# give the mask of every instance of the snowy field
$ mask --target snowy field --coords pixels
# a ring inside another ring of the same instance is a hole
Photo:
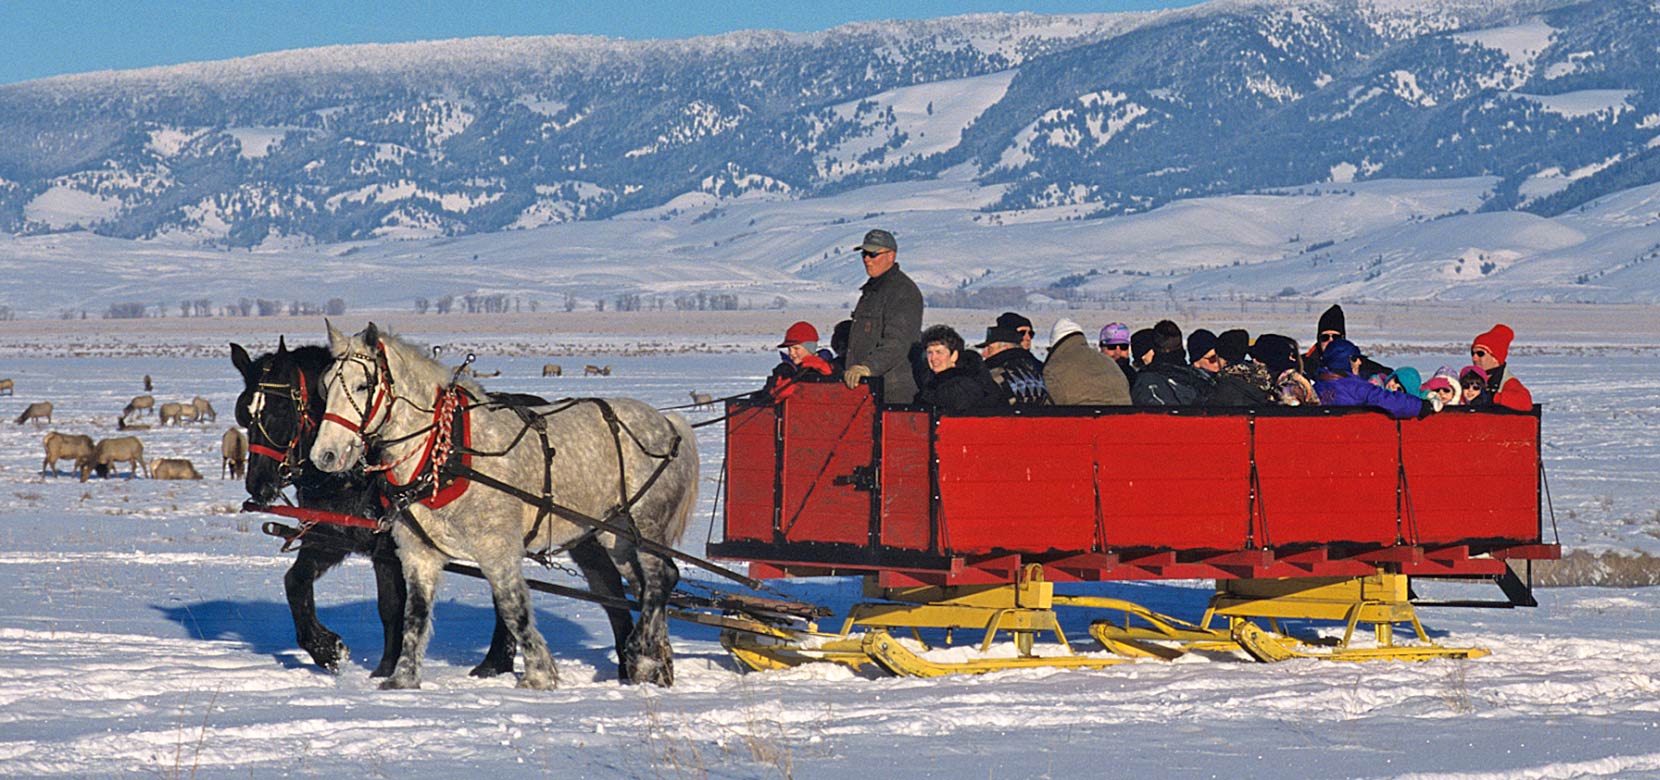
[[[1252,663],[1241,655],[1195,654],[1174,663],[1143,661],[1094,672],[1011,671],[973,678],[918,680],[859,675],[832,665],[765,674],[740,672],[708,628],[674,626],[678,684],[670,690],[618,685],[605,618],[597,608],[537,595],[538,621],[559,663],[563,686],[554,692],[517,691],[510,679],[476,680],[466,674],[487,646],[491,623],[487,588],[476,580],[445,578],[423,690],[381,692],[367,676],[381,649],[369,564],[355,559],[318,583],[321,618],[352,646],[352,664],[336,677],[317,670],[295,645],[280,582],[290,558],[257,529],[262,518],[236,513],[243,487],[218,476],[218,443],[241,385],[223,346],[231,331],[90,336],[9,322],[0,349],[0,376],[16,380],[17,394],[0,401],[0,777],[455,777],[487,772],[499,777],[828,778],[1226,777],[1497,778],[1660,777],[1660,590],[1564,589],[1541,591],[1537,610],[1425,610],[1424,620],[1442,643],[1490,647],[1487,659],[1409,664]],[[1513,354],[1511,364],[1545,406],[1545,455],[1560,539],[1566,548],[1660,552],[1660,380],[1649,370],[1660,350],[1617,324],[1625,318],[1591,316],[1609,332],[1590,338],[1554,336]],[[662,406],[685,403],[690,389],[722,396],[757,386],[774,359],[770,327],[724,328],[707,321],[662,343],[624,335],[525,332],[468,334],[492,389],[562,395],[628,395]],[[50,399],[57,405],[53,429],[105,437],[147,372],[161,401],[208,397],[221,413],[218,423],[140,432],[148,456],[189,457],[208,478],[200,483],[41,477],[41,428],[10,423],[26,402]],[[1063,586],[1064,590],[1127,597],[1191,619],[1203,609],[1209,582]],[[1463,366],[1462,337],[1404,333],[1376,356],[1390,365]],[[700,430],[705,485],[696,522],[682,549],[699,554],[707,537],[722,447],[718,426]],[[842,608],[858,597],[855,580],[809,580],[780,585],[793,596]],[[283,326],[292,343],[320,341],[322,323],[288,319],[244,343],[264,352]],[[1430,583],[1428,595],[1497,598],[1496,590]],[[1068,634],[1085,646],[1087,614],[1063,612]],[[614,366],[611,378],[569,376],[585,362]],[[562,362],[566,378],[540,379],[543,362]],[[949,315],[966,332],[984,314]],[[537,578],[572,584],[562,571],[531,571]],[[1351,314],[1351,329],[1373,329],[1370,317]],[[711,580],[689,570],[691,588]]]

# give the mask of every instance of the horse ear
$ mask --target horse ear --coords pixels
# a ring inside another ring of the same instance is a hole
[[[279,334],[279,343],[277,353],[279,356],[287,353],[285,341],[285,336]]]
[[[325,318],[325,322],[330,348],[332,353],[337,356],[345,354],[349,345],[348,341],[348,337],[335,328],[329,320]]]
[[[363,333],[364,341],[366,345],[374,345],[380,341],[380,337],[379,328],[371,320]]]
[[[230,343],[232,363],[245,378],[251,377],[252,369],[252,361],[245,349],[238,343]]]

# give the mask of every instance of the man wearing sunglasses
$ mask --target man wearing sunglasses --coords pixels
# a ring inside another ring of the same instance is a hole
[[[1490,330],[1477,336],[1472,343],[1471,350],[1472,363],[1486,372],[1487,376],[1486,388],[1492,395],[1492,404],[1521,411],[1532,410],[1533,402],[1530,391],[1516,378],[1508,375],[1506,361],[1509,347],[1514,337],[1512,329],[1502,324],[1497,324]]]
[[[1316,371],[1322,364],[1325,347],[1334,340],[1346,338],[1346,316],[1340,305],[1334,304],[1320,315],[1317,327],[1316,341],[1304,355],[1303,365],[1310,371]]]
[[[923,313],[923,298],[917,286],[897,265],[897,242],[889,230],[870,230],[858,247],[869,280],[861,287],[861,295],[854,309],[843,380],[850,389],[864,379],[877,376],[883,380],[883,399],[885,403],[910,404],[918,389],[912,369],[913,352],[920,352],[918,345]]]

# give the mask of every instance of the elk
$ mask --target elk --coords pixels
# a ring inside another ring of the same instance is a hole
[[[0,391],[7,395],[13,395],[14,391],[14,380],[10,378],[0,379]]]
[[[137,437],[124,436],[101,440],[95,446],[91,454],[78,462],[77,468],[81,482],[87,481],[89,474],[95,471],[101,477],[109,477],[113,465],[124,462],[130,463],[129,477],[135,477],[142,467],[148,477],[148,468],[143,459],[143,444]]]
[[[248,457],[248,443],[246,437],[239,428],[232,427],[227,429],[222,438],[221,450],[222,456],[222,478],[226,478],[227,473],[232,479],[244,479]]]
[[[585,376],[591,376],[596,375],[609,376],[611,372],[611,366],[607,365],[603,367],[595,366],[590,364],[585,366],[584,373]]]
[[[199,396],[195,396],[191,404],[195,412],[195,420],[202,422],[216,422],[216,411],[208,400]]]
[[[135,413],[141,416],[145,413],[154,414],[155,398],[151,395],[146,394],[134,397],[122,410],[121,417],[125,418]]]
[[[556,377],[562,377],[562,367],[558,364],[545,364],[542,368],[542,376],[547,377],[551,376]]]
[[[94,448],[94,443],[90,436],[63,434],[52,430],[42,439],[45,455],[42,466],[42,476],[46,475],[49,469],[52,476],[58,476],[57,463],[62,460],[70,460],[77,463],[83,458],[90,457]]]
[[[19,425],[32,419],[38,428],[42,421],[48,423],[52,421],[53,404],[49,401],[33,402],[18,416],[14,422]]]
[[[176,427],[187,421],[193,421],[197,418],[198,410],[193,404],[187,404],[172,402],[162,403],[159,412],[159,425],[165,426],[171,421]]]
[[[700,393],[692,390],[689,394],[692,400],[694,408],[699,409],[707,409],[712,405],[713,401],[712,395],[707,393]]]
[[[176,458],[159,458],[149,462],[149,474],[152,479],[169,480],[200,480],[204,478],[188,459]]]

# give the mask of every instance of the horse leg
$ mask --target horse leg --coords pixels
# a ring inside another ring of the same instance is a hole
[[[628,655],[633,664],[625,679],[638,683],[650,683],[664,687],[673,686],[672,649],[669,642],[666,607],[669,595],[678,584],[679,576],[678,569],[672,560],[633,549],[631,567],[635,574],[633,578],[638,585],[640,620],[628,641]]]
[[[544,637],[536,629],[527,585],[521,567],[519,551],[515,550],[511,556],[480,556],[490,559],[477,561],[491,587],[493,600],[499,620],[505,623],[512,636],[522,648],[525,659],[525,671],[517,686],[522,688],[549,689],[557,687],[558,679],[557,670]]]
[[[590,538],[570,549],[570,554],[574,562],[579,566],[588,582],[590,590],[595,595],[622,600],[627,598],[620,571],[601,544],[596,539]],[[629,680],[629,669],[633,664],[626,656],[629,638],[635,628],[631,612],[628,608],[606,606],[605,610],[613,631],[619,679],[625,682]]]
[[[420,687],[421,664],[431,632],[431,615],[436,597],[438,581],[445,561],[443,556],[411,535],[403,534],[401,524],[395,532],[402,536],[398,540],[398,552],[407,589],[404,612],[403,635],[400,650],[392,675],[380,684],[382,689],[411,689]]]
[[[498,611],[495,621],[490,648],[479,664],[470,671],[470,676],[481,678],[488,678],[503,674],[511,674],[514,670],[514,660],[518,653],[518,642]]]
[[[397,558],[395,545],[388,534],[376,534],[371,557],[377,584],[377,606],[383,629],[383,655],[370,677],[389,677],[393,672],[402,650],[405,607],[407,599],[407,588],[401,563]]]
[[[314,596],[314,583],[327,571],[344,560],[348,553],[321,545],[302,545],[294,562],[287,571],[284,578],[285,591],[295,627],[297,643],[310,654],[315,663],[331,673],[337,673],[340,660],[349,657],[349,650],[339,636],[321,624],[317,617]]]

